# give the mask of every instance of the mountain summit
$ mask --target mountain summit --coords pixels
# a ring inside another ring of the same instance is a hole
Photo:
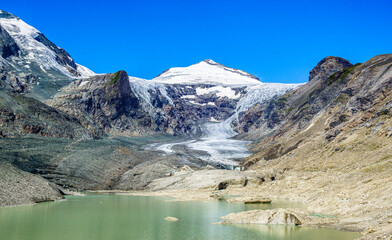
[[[73,78],[88,77],[94,75],[92,71],[83,66],[77,64],[65,50],[57,46],[48,39],[39,31],[26,23],[18,17],[0,9],[0,66],[9,70],[20,72],[29,73],[40,76],[47,76],[67,78]]]
[[[158,76],[152,80],[156,82],[161,82],[167,84],[201,84],[224,85],[254,85],[261,84],[260,80],[256,77],[244,71],[228,67],[218,63],[210,59],[206,59],[196,64],[186,67],[179,67],[171,68],[165,71]]]

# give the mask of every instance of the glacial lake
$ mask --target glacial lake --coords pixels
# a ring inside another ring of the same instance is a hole
[[[0,208],[0,240],[134,240],[138,239],[145,240],[155,239],[174,240],[194,239],[213,240],[223,239],[228,240],[248,239],[281,240],[285,239],[298,240],[328,240],[332,239],[341,240],[351,240],[359,237],[360,233],[346,232],[327,229],[295,226],[234,225],[218,225],[210,223],[221,221],[220,217],[232,212],[237,212],[254,209],[268,209],[280,207],[299,207],[294,203],[280,202],[282,203],[245,205],[241,203],[233,203],[229,204],[225,201],[189,202],[175,202],[163,197],[123,196],[124,195],[99,194],[101,195],[69,196],[64,201],[50,202],[27,206]],[[169,216],[180,218],[178,222],[168,222],[163,219]]]

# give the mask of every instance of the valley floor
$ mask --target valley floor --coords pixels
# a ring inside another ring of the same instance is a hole
[[[141,147],[152,142],[148,139],[143,142],[126,139],[110,139],[94,142],[95,151],[102,148],[100,157],[88,159],[86,154],[90,154],[91,141],[74,143],[70,142],[51,144],[46,147],[47,153],[43,154],[42,149],[36,150],[36,143],[44,143],[42,139],[36,139],[33,146],[26,145],[22,140],[4,141],[2,147],[7,156],[24,154],[30,159],[42,159],[46,154],[48,159],[40,165],[42,171],[48,169],[40,175],[59,183],[66,180],[79,186],[86,186],[85,190],[98,190],[113,189],[113,191],[132,190],[144,190],[139,192],[124,192],[122,194],[169,195],[185,201],[218,199],[226,195],[233,195],[248,198],[268,198],[274,201],[283,199],[302,203],[307,208],[290,210],[293,214],[304,217],[301,222],[305,225],[319,226],[363,232],[362,240],[375,239],[392,239],[392,159],[391,155],[392,141],[389,137],[373,133],[369,134],[369,130],[364,129],[354,132],[341,141],[332,142],[326,147],[320,147],[322,136],[315,137],[311,140],[300,145],[297,149],[277,159],[266,161],[260,160],[245,171],[217,170],[210,166],[183,166],[191,162],[182,160],[187,155],[175,154],[165,156],[149,151],[141,151]],[[10,191],[8,196],[4,194],[0,195],[0,200],[7,205],[24,204],[61,198],[47,180],[32,174],[23,172],[12,165],[28,168],[27,162],[19,162],[5,161],[0,167],[1,174],[0,181],[8,184],[3,186],[2,192]],[[229,215],[228,223],[247,223],[254,222],[257,212]],[[24,182],[32,182],[37,184],[32,190],[26,201],[16,202],[17,197],[10,200],[11,194],[23,192]],[[118,159],[118,164],[108,166],[102,156],[107,156],[108,159]],[[63,146],[67,154],[55,153],[56,146]],[[103,175],[108,176],[106,182],[97,182]],[[89,174],[101,169],[105,169],[102,174]],[[59,171],[66,162],[67,171]],[[44,193],[33,192],[41,188],[45,189]],[[44,195],[44,198],[37,198],[32,194]],[[51,170],[50,166],[56,166],[56,171]],[[132,188],[138,182],[140,188]],[[22,146],[15,150],[16,143]],[[141,159],[150,161],[141,163]],[[168,142],[166,137],[161,140]]]

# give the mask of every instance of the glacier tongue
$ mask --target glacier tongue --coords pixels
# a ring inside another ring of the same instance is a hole
[[[203,136],[197,141],[186,144],[189,148],[196,150],[202,150],[207,152],[210,155],[203,159],[208,162],[212,162],[228,166],[236,166],[239,164],[235,160],[247,157],[251,154],[246,146],[251,142],[233,139],[231,138],[237,134],[232,127],[232,123],[237,120],[240,113],[245,111],[255,104],[262,102],[283,94],[299,86],[298,84],[284,84],[267,83],[256,86],[249,87],[248,92],[241,98],[237,104],[236,110],[233,115],[228,118],[224,121],[219,123],[207,123],[202,126]]]
[[[202,130],[203,134],[201,138],[195,142],[187,143],[186,146],[194,150],[201,150],[206,152],[209,154],[206,156],[199,157],[208,163],[216,165],[220,165],[224,167],[236,166],[239,164],[234,160],[237,160],[249,156],[250,154],[246,145],[250,143],[249,141],[244,141],[232,139],[230,138],[237,134],[236,133],[227,122],[222,122],[218,123],[207,123],[202,126]]]

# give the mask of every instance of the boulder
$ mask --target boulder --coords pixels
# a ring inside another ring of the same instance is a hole
[[[179,219],[175,217],[171,217],[169,216],[164,219],[167,221],[173,221],[171,222],[175,221],[178,221]]]
[[[187,172],[192,171],[194,170],[187,165],[185,165],[178,171],[183,172]]]
[[[283,209],[274,209],[272,210],[254,210],[243,212],[237,213],[233,213],[221,218],[226,220],[221,223],[223,224],[259,224],[282,225],[302,225],[304,222],[305,216],[298,212],[294,212],[293,210]]]
[[[241,202],[245,203],[246,204],[255,204],[266,203],[270,203],[272,202],[271,199],[263,197],[238,197],[236,198],[232,198],[227,200],[228,203]]]

